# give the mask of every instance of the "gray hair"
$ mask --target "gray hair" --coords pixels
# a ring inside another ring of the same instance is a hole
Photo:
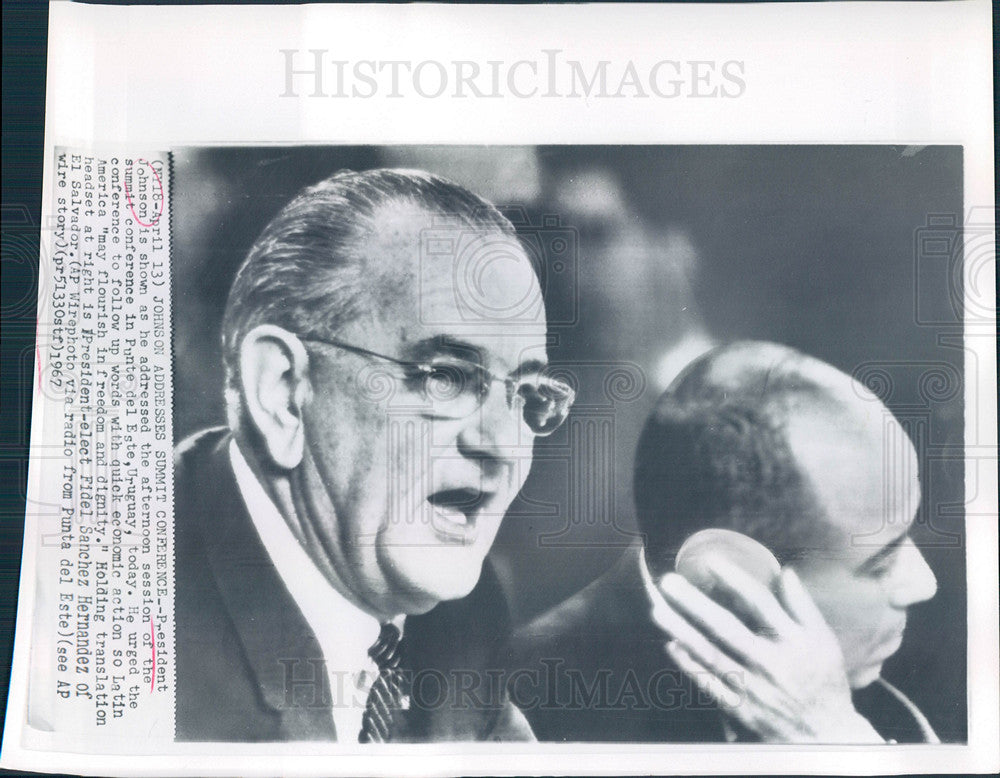
[[[246,333],[261,323],[274,324],[302,336],[328,335],[377,305],[370,272],[379,258],[364,256],[360,249],[365,238],[379,228],[375,214],[385,205],[410,202],[431,214],[447,217],[453,224],[515,236],[514,227],[492,204],[463,187],[421,170],[377,169],[359,172],[343,170],[303,190],[274,217],[254,243],[238,272],[230,291],[222,325],[223,356],[226,372],[227,401],[232,413],[239,395],[239,347]]]

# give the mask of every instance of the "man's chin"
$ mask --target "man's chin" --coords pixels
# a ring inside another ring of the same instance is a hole
[[[481,574],[483,558],[470,559],[468,552],[461,558],[449,559],[450,554],[442,554],[440,549],[432,547],[414,547],[409,549],[406,562],[393,565],[393,577],[399,589],[406,592],[407,603],[404,612],[413,616],[430,610],[441,602],[466,597],[475,587]]]
[[[872,665],[853,671],[849,675],[849,684],[852,690],[859,690],[865,688],[875,682],[881,676],[882,666],[881,662],[875,665]]]

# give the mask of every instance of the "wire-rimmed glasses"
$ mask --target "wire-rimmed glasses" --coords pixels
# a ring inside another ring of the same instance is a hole
[[[534,369],[504,377],[494,374],[478,363],[455,356],[442,356],[423,361],[404,360],[376,352],[336,339],[319,338],[311,336],[300,340],[330,345],[359,355],[388,362],[404,368],[404,378],[411,389],[422,394],[426,400],[432,416],[447,419],[463,419],[475,413],[485,402],[494,383],[504,384],[506,404],[511,410],[520,405],[526,424],[536,436],[544,436],[552,433],[564,422],[575,399],[575,390],[565,382],[547,374],[541,369]]]

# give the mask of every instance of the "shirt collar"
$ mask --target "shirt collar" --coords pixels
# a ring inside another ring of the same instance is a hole
[[[661,601],[663,596],[660,592],[649,571],[645,549],[643,548],[640,553],[640,571],[645,591],[651,603],[655,605]]]

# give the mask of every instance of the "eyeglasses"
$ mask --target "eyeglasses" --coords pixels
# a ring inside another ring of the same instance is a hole
[[[493,374],[480,364],[454,356],[437,357],[427,361],[408,361],[371,351],[339,340],[302,336],[301,340],[329,345],[366,357],[385,361],[404,368],[404,379],[411,390],[421,395],[428,402],[431,416],[447,419],[463,419],[475,413],[485,402],[494,383],[502,383],[505,388],[505,400],[508,408],[521,407],[525,423],[536,436],[550,435],[565,421],[576,395],[574,389],[566,383],[539,370],[503,377]]]

